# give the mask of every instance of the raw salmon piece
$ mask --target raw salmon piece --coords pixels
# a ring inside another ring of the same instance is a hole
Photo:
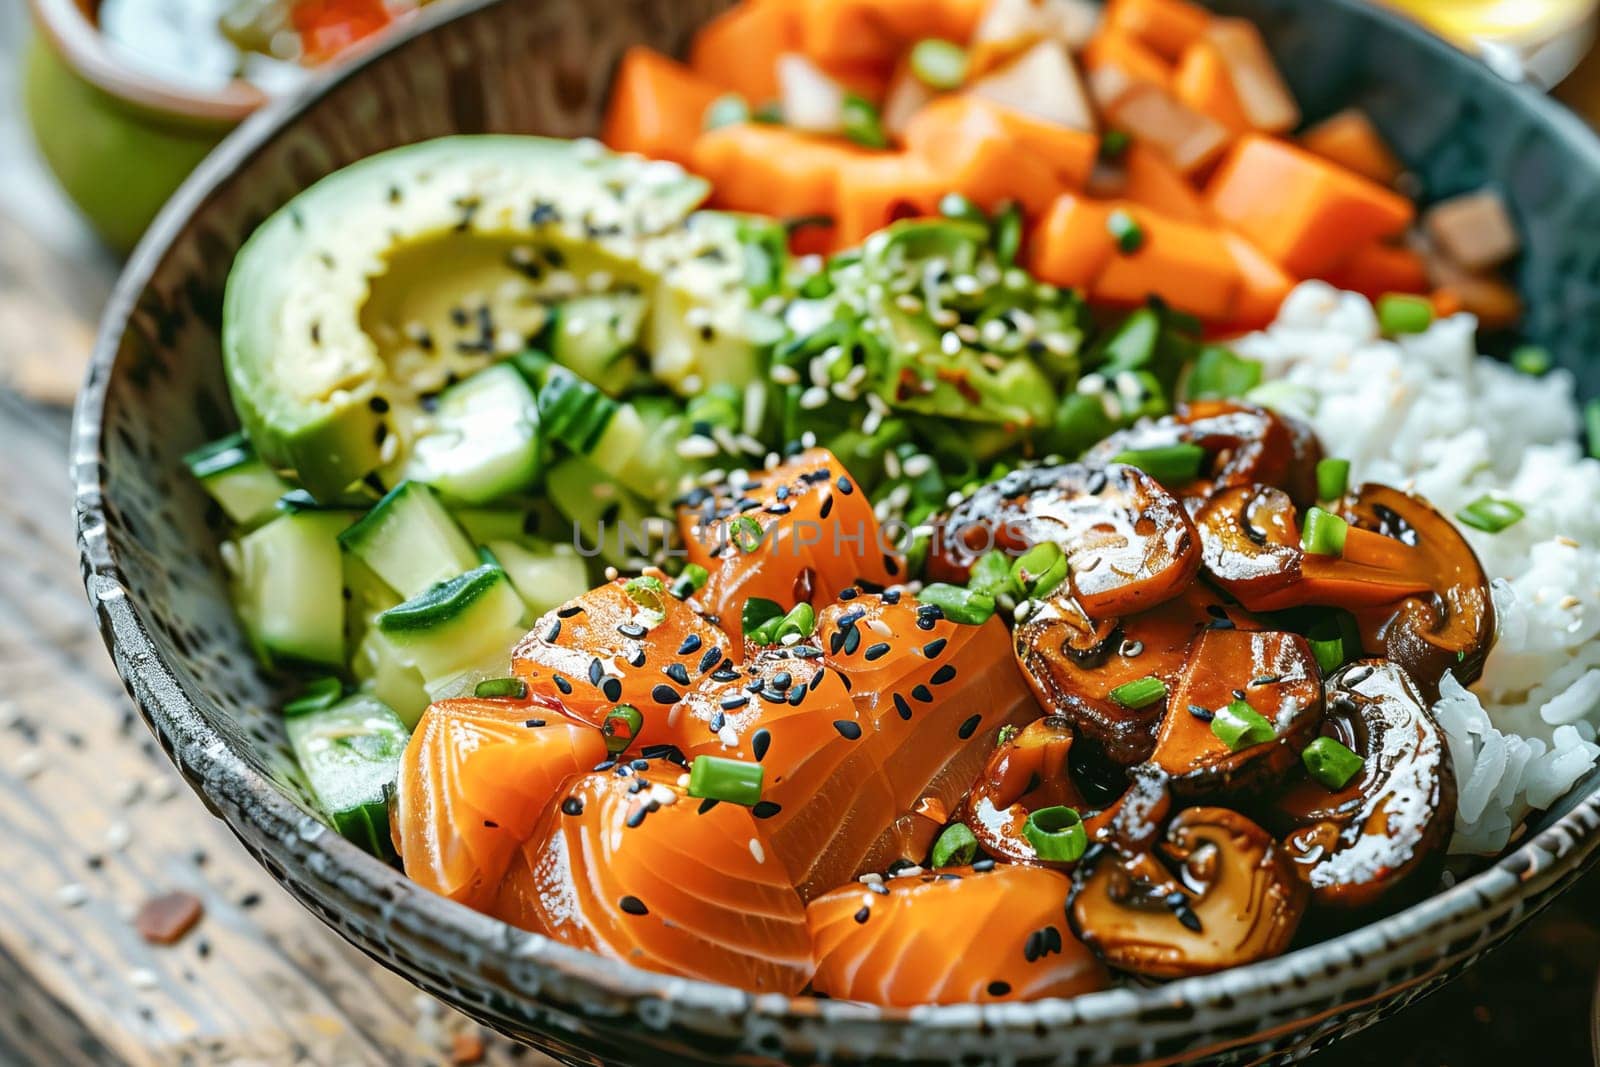
[[[1043,868],[1003,865],[981,873],[965,868],[887,880],[875,887],[862,883],[846,885],[811,902],[806,910],[817,966],[812,988],[829,996],[890,1006],[983,1003],[1072,996],[1108,987],[1110,979],[1102,964],[1069,930],[1064,909],[1072,886],[1068,876]]]
[[[711,672],[724,660],[721,649],[729,643],[723,633],[698,616],[688,604],[663,591],[642,593],[645,604],[628,592],[630,579],[616,579],[544,615],[513,651],[513,670],[535,692],[557,699],[573,717],[597,727],[617,704],[635,706],[645,720],[634,747],[677,742],[667,724],[669,713],[692,679]]]
[[[860,713],[839,672],[822,667],[816,648],[764,649],[744,669],[724,669],[698,683],[679,708],[685,753],[691,760],[700,754],[763,764],[763,801],[754,809],[773,854],[787,871],[806,900],[847,880],[866,867],[884,833],[899,813],[878,757],[882,745],[872,720]]]
[[[689,560],[707,568],[711,576],[696,600],[737,642],[742,640],[741,613],[745,601],[753,596],[770,600],[787,609],[800,602],[825,603],[859,579],[881,586],[903,577],[903,566],[887,536],[881,531],[869,499],[835,457],[825,449],[812,448],[767,471],[734,474],[720,484],[695,490],[679,504],[678,519]]]
[[[850,592],[820,613],[817,634],[825,666],[842,674],[864,719],[875,727],[878,762],[885,768],[894,802],[902,812],[914,810],[921,801],[933,801],[952,812],[983,767],[1003,725],[1024,725],[1041,714],[1012,655],[1010,635],[997,616],[977,626],[953,623],[932,606],[921,605],[910,595],[891,591],[880,595]]]
[[[578,778],[548,807],[535,833],[517,855],[489,910],[495,917],[577,947],[655,971],[724,983],[754,992],[796,994],[808,983],[812,967],[804,907],[751,810],[731,803],[711,803],[691,798],[676,784],[682,769],[656,760],[640,771],[631,763]]]
[[[395,842],[409,877],[427,888],[480,909],[490,902],[516,848],[532,833],[537,818],[569,780],[607,758],[600,732],[566,719],[555,701],[537,698],[527,701],[460,698],[437,702],[424,713],[407,746],[398,776]]]

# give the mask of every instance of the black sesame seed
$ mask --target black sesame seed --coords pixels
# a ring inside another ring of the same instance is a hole
[[[912,718],[912,709],[910,705],[902,694],[897,692],[893,694],[893,702],[899,715],[903,720],[908,721]]]
[[[782,809],[778,803],[766,800],[761,800],[751,807],[751,814],[758,819],[766,819],[777,815]]]
[[[657,684],[652,690],[652,698],[657,704],[670,705],[681,699],[681,694],[670,686],[663,684]]]
[[[690,678],[686,668],[680,663],[673,663],[664,669],[664,673],[675,682],[681,685],[690,685]]]
[[[999,997],[1003,997],[1011,994],[1011,987],[1008,982],[1000,981],[993,981],[987,986],[987,991],[990,996]]]
[[[1032,963],[1037,961],[1044,951],[1044,939],[1041,931],[1036,930],[1029,933],[1024,945],[1023,954],[1026,962]]]
[[[564,695],[570,695],[573,689],[571,682],[562,675],[558,674],[554,674],[551,679],[560,692]]]
[[[645,652],[642,647],[637,649],[628,659],[630,666],[637,668],[641,668],[645,666],[647,658]]]
[[[557,613],[558,617],[563,618],[569,618],[582,613],[586,610],[579,604],[573,604],[562,608]],[[530,512],[530,518],[537,518],[534,514]]]
[[[546,720],[535,718],[531,718],[524,721],[525,728],[541,728],[547,725]]]
[[[853,587],[847,587],[838,594],[839,601],[847,601],[855,599],[859,595],[858,590]]]
[[[844,738],[852,741],[857,740],[863,735],[859,724],[846,720],[835,720],[833,724],[836,731]]]
[[[601,688],[603,694],[607,700],[614,701],[620,700],[622,693],[622,687],[620,679],[613,677],[606,678]]]
[[[841,475],[837,480],[836,484],[840,492],[847,496],[854,492],[854,488],[849,478]]]
[[[865,650],[864,657],[867,661],[875,661],[888,653],[891,647],[888,643],[880,642],[870,646]]]
[[[934,699],[930,690],[924,685],[919,684],[911,690],[912,697],[918,701],[924,703],[932,703]]]
[[[552,643],[558,640],[561,632],[561,621],[559,618],[552,623],[545,636],[546,641]]]
[[[1187,709],[1192,715],[1201,721],[1209,723],[1214,720],[1214,712],[1202,706],[1194,704],[1189,704]]]
[[[641,805],[632,809],[625,820],[626,827],[631,828],[636,828],[642,824],[649,811],[646,806]],[[643,782],[635,783],[636,784],[642,786]]]
[[[950,664],[945,664],[935,671],[930,680],[933,684],[938,685],[947,683],[955,678],[957,674],[956,668]]]
[[[901,596],[900,592],[896,590],[891,590],[883,593],[880,597],[882,604],[891,606],[899,604]]]
[[[845,655],[853,655],[859,649],[861,642],[861,631],[853,627],[845,632],[843,644],[843,651]]]
[[[604,676],[603,667],[599,659],[596,658],[591,660],[588,670],[588,678],[591,685],[595,686],[599,686]]]
[[[747,705],[749,701],[748,697],[742,694],[736,694],[725,697],[721,700],[720,705],[722,709],[731,711],[741,708]]]
[[[682,656],[690,655],[697,651],[701,648],[702,642],[699,636],[692,634],[685,638],[679,647],[676,654]]]
[[[639,639],[645,637],[648,633],[648,629],[635,623],[625,623],[620,625],[616,628],[622,636],[634,639]]]
[[[710,670],[718,664],[723,656],[720,647],[711,647],[702,657],[698,665],[698,673],[703,674]]]
[[[825,496],[819,510],[819,518],[823,519],[827,519],[831,512],[834,498],[831,493]]]
[[[871,913],[870,907],[864,905],[853,915],[854,921],[858,924],[864,924],[870,919]]]
[[[968,739],[974,734],[981,722],[982,714],[975,714],[963,722],[958,730],[958,736],[963,740]]]
[[[971,866],[975,872],[985,872],[993,870],[996,865],[996,861],[992,858],[987,857],[973,862]]]
[[[564,815],[573,816],[578,816],[582,814],[584,810],[584,805],[581,799],[574,797],[568,797],[562,802],[561,809]]]
[[[718,803],[717,799],[707,798],[702,801],[697,810],[698,814],[703,815],[711,811]]]
[[[792,688],[788,695],[788,702],[790,706],[797,707],[801,704],[807,695],[808,691],[804,686]]]
[[[762,761],[769,750],[771,742],[771,735],[769,730],[763,728],[756,731],[752,736],[751,747],[754,758],[758,763]]]
[[[708,729],[713,733],[719,733],[726,724],[726,715],[721,710],[713,713],[708,722]]]
[[[620,899],[619,906],[622,911],[630,915],[643,916],[648,914],[648,910],[644,903],[636,897],[627,894]]]
[[[938,638],[928,642],[923,646],[922,651],[925,657],[931,659],[935,658],[943,652],[947,645],[947,639],[943,638]]]

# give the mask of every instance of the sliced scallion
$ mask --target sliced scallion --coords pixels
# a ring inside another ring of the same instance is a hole
[[[759,548],[765,537],[765,533],[759,521],[748,515],[738,515],[730,521],[728,531],[730,540],[743,552],[747,554],[755,552]]]
[[[984,209],[963,194],[952,192],[941,197],[938,204],[938,209],[941,216],[952,219],[987,226],[990,220]]]
[[[1307,641],[1323,675],[1330,675],[1340,667],[1361,654],[1360,636],[1353,616],[1347,611],[1332,608],[1329,614],[1319,619],[1308,628],[1306,635]]]
[[[1322,736],[1313,740],[1302,752],[1302,761],[1311,777],[1331,791],[1341,790],[1365,767],[1363,758],[1333,737]]]
[[[1490,533],[1498,533],[1515,524],[1525,517],[1524,509],[1512,501],[1484,495],[1466,505],[1455,513],[1457,520],[1476,529]]]
[[[993,596],[973,590],[943,583],[933,583],[924,587],[917,596],[918,602],[938,607],[946,618],[954,622],[969,625],[981,625],[994,615],[995,603]]]
[[[1111,211],[1107,217],[1107,228],[1122,253],[1130,255],[1137,252],[1144,244],[1145,236],[1143,228],[1129,212],[1121,208]]]
[[[778,623],[773,632],[774,643],[781,643],[785,637],[794,636],[803,639],[810,637],[815,632],[815,614],[812,605],[806,602],[801,602],[788,612]]]
[[[1145,708],[1166,697],[1168,690],[1166,685],[1161,679],[1151,676],[1146,676],[1114,687],[1109,694],[1112,699],[1125,707],[1136,710]]]
[[[1064,553],[1056,543],[1047,541],[1035,545],[1014,561],[1011,567],[1011,578],[1030,597],[1045,597],[1066,579],[1068,572],[1068,564]]]
[[[1014,265],[1021,246],[1023,226],[1023,218],[1020,206],[1014,201],[1007,201],[996,210],[994,218],[994,242],[996,257],[1001,267],[1008,268]]]
[[[670,590],[673,596],[681,600],[690,597],[703,588],[709,577],[709,573],[705,567],[695,563],[687,563],[681,573],[673,582]]]
[[[707,107],[702,120],[703,128],[709,130],[750,121],[751,115],[749,105],[742,96],[736,93],[728,93],[717,98]]]
[[[753,806],[761,800],[764,775],[763,764],[706,755],[696,757],[690,768],[689,795],[693,797]]]
[[[1179,486],[1193,481],[1197,478],[1206,455],[1204,448],[1193,443],[1180,443],[1174,445],[1120,452],[1111,461],[1136,467],[1166,486]]]
[[[909,68],[916,78],[931,88],[942,91],[958,89],[965,81],[969,70],[969,57],[965,48],[953,42],[938,38],[927,38],[917,42],[911,50],[908,59]]]
[[[1350,460],[1335,458],[1326,458],[1319,461],[1316,466],[1316,475],[1318,499],[1324,501],[1334,501],[1343,496],[1348,487],[1350,467]]]
[[[1348,524],[1343,518],[1321,508],[1313,506],[1307,510],[1302,531],[1301,544],[1304,551],[1316,555],[1339,557],[1343,554]]]
[[[1274,740],[1277,735],[1272,723],[1243,700],[1234,700],[1224,707],[1216,710],[1210,725],[1212,733],[1226,744],[1234,752]]]
[[[1205,345],[1196,356],[1186,383],[1186,394],[1191,399],[1225,399],[1241,397],[1259,384],[1263,373],[1261,364],[1237,355],[1231,350],[1220,345]]]
[[[314,680],[306,685],[298,696],[286,703],[283,708],[283,713],[287,718],[327,709],[340,700],[343,695],[343,684],[338,678],[330,676]]]
[[[507,698],[519,700],[526,698],[528,691],[527,683],[520,678],[507,677],[482,680],[475,686],[474,695],[481,698]]]
[[[991,550],[979,558],[973,565],[967,585],[968,589],[997,598],[1004,595],[1016,598],[1022,596],[1024,591],[1013,578],[1013,561],[1001,550]]]
[[[952,866],[960,866],[971,862],[977,851],[978,843],[974,834],[964,823],[956,822],[946,827],[935,841],[930,853],[930,866],[935,869]]]
[[[1588,401],[1584,409],[1584,421],[1585,429],[1588,440],[1588,455],[1592,458],[1600,459],[1600,398],[1593,398]]]
[[[632,705],[620,704],[611,709],[602,719],[601,730],[608,753],[617,755],[626,750],[637,738],[642,729],[644,718],[641,712]]]
[[[666,589],[664,583],[658,578],[652,575],[641,575],[628,579],[624,584],[624,591],[629,598],[642,609],[656,615],[663,615],[665,611],[665,601]]]
[[[1524,344],[1513,350],[1510,359],[1512,366],[1519,372],[1532,376],[1541,376],[1548,372],[1553,365],[1553,357],[1548,349],[1540,345]]]
[[[1433,306],[1425,297],[1408,294],[1390,293],[1379,297],[1376,310],[1381,331],[1384,335],[1395,336],[1425,332],[1433,322]]]
[[[1078,860],[1088,848],[1087,832],[1077,811],[1072,808],[1058,805],[1039,809],[1030,813],[1023,827],[1023,833],[1040,859],[1048,861],[1069,862]]]
[[[786,613],[779,604],[771,600],[758,597],[751,597],[746,600],[741,613],[742,632],[747,637],[751,637],[770,624],[775,629]]]
[[[855,94],[847,94],[842,106],[842,130],[847,139],[864,147],[879,149],[888,148],[889,142],[878,108],[868,100]]]

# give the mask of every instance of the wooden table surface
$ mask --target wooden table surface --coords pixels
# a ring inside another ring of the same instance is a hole
[[[98,248],[50,184],[20,126],[15,81],[24,20],[18,0],[0,0],[0,681],[0,1064],[388,1064],[549,1062],[487,1034],[373,963],[298,908],[189,794],[136,718],[102,647],[81,589],[71,528],[66,449],[69,404],[117,263]],[[1600,959],[1600,875],[1595,875],[1531,925],[1489,963],[1421,1005],[1317,1057],[1320,1067],[1374,1063],[1499,1067],[1522,1061],[1553,1067],[1590,1063],[1590,1003]],[[181,942],[161,948],[142,941],[131,920],[141,902],[171,890],[199,897],[205,916]],[[1600,61],[1588,81],[1600,87]]]

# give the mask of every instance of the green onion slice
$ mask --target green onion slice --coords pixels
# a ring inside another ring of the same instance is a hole
[[[1120,251],[1126,254],[1134,254],[1144,245],[1145,233],[1137,220],[1127,211],[1119,208],[1114,210],[1108,215],[1106,224]]]
[[[1498,533],[1515,524],[1526,516],[1523,508],[1511,501],[1485,495],[1474,500],[1456,512],[1455,517],[1464,524],[1489,533]]]
[[[926,586],[917,596],[919,602],[939,607],[945,617],[954,622],[969,625],[981,625],[994,615],[995,605],[994,597],[985,593],[943,583],[934,583]]]
[[[1003,595],[1018,597],[1024,593],[1013,577],[1013,561],[1001,550],[991,550],[983,555],[974,564],[967,585],[967,589],[997,598]]]
[[[1206,455],[1205,449],[1199,445],[1190,443],[1181,443],[1173,445],[1139,450],[1122,451],[1115,456],[1111,461],[1136,467],[1166,486],[1179,486],[1193,481],[1198,477]]]
[[[1277,735],[1272,723],[1243,700],[1234,700],[1224,707],[1215,711],[1210,727],[1213,734],[1221,740],[1234,752],[1274,740]]]
[[[765,533],[759,521],[748,515],[738,515],[731,520],[728,527],[729,538],[741,551],[747,554],[755,552],[761,545],[765,538]]]
[[[1331,791],[1341,790],[1365,767],[1363,758],[1333,737],[1322,736],[1313,740],[1302,752],[1302,761],[1311,777]]]
[[[994,240],[996,257],[1000,265],[1007,268],[1014,265],[1021,247],[1023,224],[1023,218],[1020,206],[1014,201],[1007,201],[995,212],[994,231]]]
[[[935,869],[952,866],[960,866],[970,863],[976,854],[978,842],[972,831],[963,822],[957,822],[947,826],[933,844],[930,855],[930,866]]]
[[[604,717],[601,726],[601,730],[608,753],[617,755],[626,750],[637,737],[642,728],[644,720],[643,714],[634,706],[625,704],[615,705]]]
[[[773,632],[774,643],[780,643],[786,636],[797,636],[802,639],[809,637],[815,632],[815,613],[811,603],[801,602],[780,619]]]
[[[764,775],[763,764],[706,755],[696,757],[690,768],[689,796],[752,806],[761,800]]]
[[[484,680],[479,682],[474,689],[474,696],[482,698],[508,698],[520,700],[526,698],[528,691],[527,683],[520,678],[505,677]]]
[[[1066,579],[1068,572],[1067,560],[1061,548],[1053,542],[1041,542],[1031,548],[1013,562],[1010,571],[1012,579],[1031,597],[1045,597]]]
[[[1145,708],[1164,698],[1168,691],[1166,684],[1160,679],[1152,676],[1147,676],[1120,685],[1112,689],[1109,694],[1112,699],[1125,707],[1136,710]]]
[[[742,631],[748,638],[770,623],[774,629],[786,614],[779,604],[771,600],[758,597],[751,597],[746,600],[741,613]]]
[[[1425,297],[1408,294],[1390,293],[1380,297],[1377,304],[1377,316],[1382,333],[1388,336],[1422,333],[1433,323],[1433,306]]]
[[[1510,359],[1512,366],[1521,373],[1533,376],[1541,376],[1549,371],[1553,365],[1553,357],[1548,349],[1540,345],[1524,344],[1513,350]]]
[[[1321,508],[1313,506],[1306,513],[1301,540],[1303,550],[1310,554],[1335,557],[1342,557],[1348,526],[1346,520]]]
[[[963,194],[952,192],[941,197],[938,204],[939,214],[947,218],[973,223],[987,227],[990,221],[986,212],[977,204]]]
[[[1326,458],[1319,461],[1316,466],[1316,476],[1318,500],[1333,501],[1343,496],[1348,488],[1350,467],[1350,460],[1335,458]]]
[[[649,575],[642,575],[628,579],[624,585],[624,591],[630,599],[645,611],[658,615],[664,615],[666,589],[664,584],[659,578]]]
[[[1305,635],[1324,677],[1361,654],[1360,636],[1353,616],[1347,611],[1335,608],[1331,613],[1312,624]]]
[[[869,100],[854,94],[847,94],[842,107],[842,126],[845,137],[855,143],[867,148],[882,149],[889,147],[889,140],[883,126],[880,111]]]
[[[1069,862],[1078,860],[1087,849],[1087,833],[1078,812],[1072,808],[1058,805],[1039,809],[1029,814],[1023,828],[1023,834],[1032,845],[1039,859],[1049,861]]]
[[[751,120],[751,111],[745,99],[737,93],[727,93],[714,100],[705,110],[702,121],[703,129],[710,130]]]
[[[1220,345],[1206,345],[1200,350],[1193,363],[1185,387],[1186,395],[1191,399],[1224,399],[1241,397],[1260,384],[1263,372],[1261,364],[1237,355],[1232,350]]]
[[[1588,438],[1588,455],[1592,458],[1600,459],[1600,398],[1593,398],[1588,401],[1584,409],[1584,422],[1586,434]]]
[[[704,587],[709,577],[709,573],[705,567],[695,563],[687,563],[682,572],[674,581],[671,587],[671,594],[680,599],[686,599]]]
[[[306,684],[299,695],[285,704],[282,712],[287,718],[327,709],[339,701],[343,695],[344,688],[341,680],[332,676],[317,679]]]
[[[966,79],[969,68],[969,58],[966,49],[954,42],[937,38],[927,38],[917,42],[910,51],[908,62],[912,74],[930,88],[942,91],[958,89]]]

